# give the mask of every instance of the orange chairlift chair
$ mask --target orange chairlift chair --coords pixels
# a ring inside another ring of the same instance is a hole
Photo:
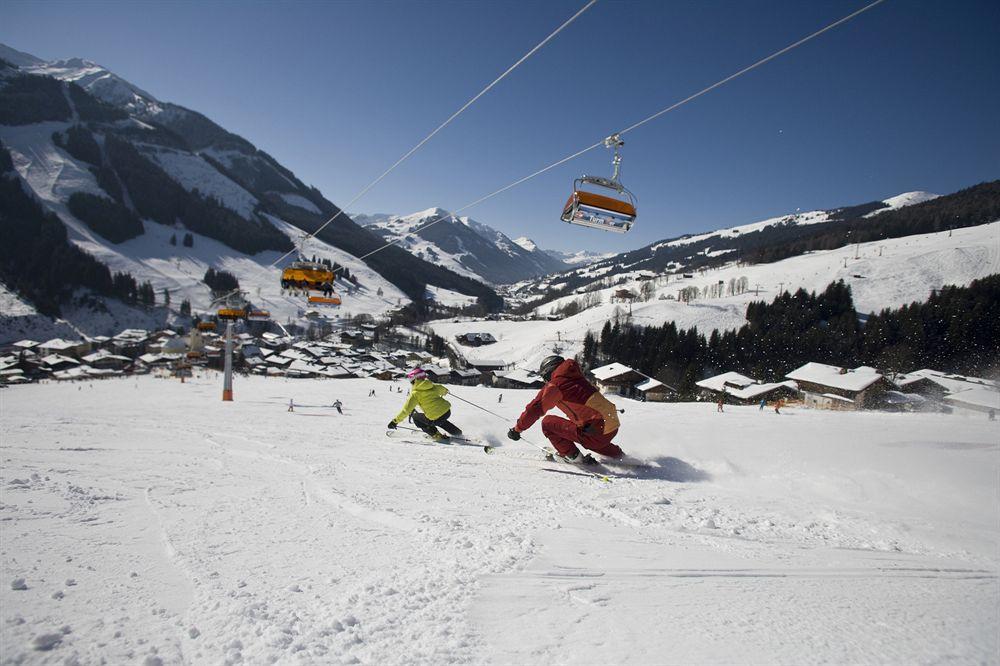
[[[614,170],[611,179],[595,176],[585,176],[575,179],[573,192],[565,204],[561,219],[567,223],[620,233],[624,233],[630,230],[637,216],[635,196],[619,182],[621,158],[618,150],[624,143],[617,134],[604,139],[604,145],[614,150],[613,164]],[[619,198],[580,189],[581,185],[592,185],[616,192]]]

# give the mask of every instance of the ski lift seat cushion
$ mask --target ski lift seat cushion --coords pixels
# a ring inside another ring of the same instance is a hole
[[[594,193],[585,191],[576,191],[568,200],[564,210],[568,211],[574,207],[578,200],[579,204],[612,211],[634,219],[636,216],[636,209],[631,203]]]

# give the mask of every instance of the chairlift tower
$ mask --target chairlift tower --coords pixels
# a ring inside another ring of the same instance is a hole
[[[233,320],[228,320],[226,328],[226,336],[224,366],[224,381],[222,401],[233,401],[232,376],[233,329]]]

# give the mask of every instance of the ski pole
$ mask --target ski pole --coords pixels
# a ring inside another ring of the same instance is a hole
[[[466,403],[492,415],[507,423],[509,422],[508,418],[498,414],[488,409],[461,397],[450,391],[448,394]],[[518,441],[522,441],[535,447],[542,451],[547,455],[551,455],[551,451],[548,449],[522,436]]]

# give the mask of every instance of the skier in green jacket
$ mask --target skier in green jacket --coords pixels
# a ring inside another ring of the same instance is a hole
[[[402,409],[388,425],[388,429],[394,429],[412,413],[412,421],[423,431],[436,441],[442,441],[448,438],[436,429],[440,427],[452,435],[459,436],[463,432],[448,420],[451,414],[451,405],[443,396],[448,393],[448,389],[429,380],[426,371],[416,368],[406,375],[411,382],[411,390]]]

